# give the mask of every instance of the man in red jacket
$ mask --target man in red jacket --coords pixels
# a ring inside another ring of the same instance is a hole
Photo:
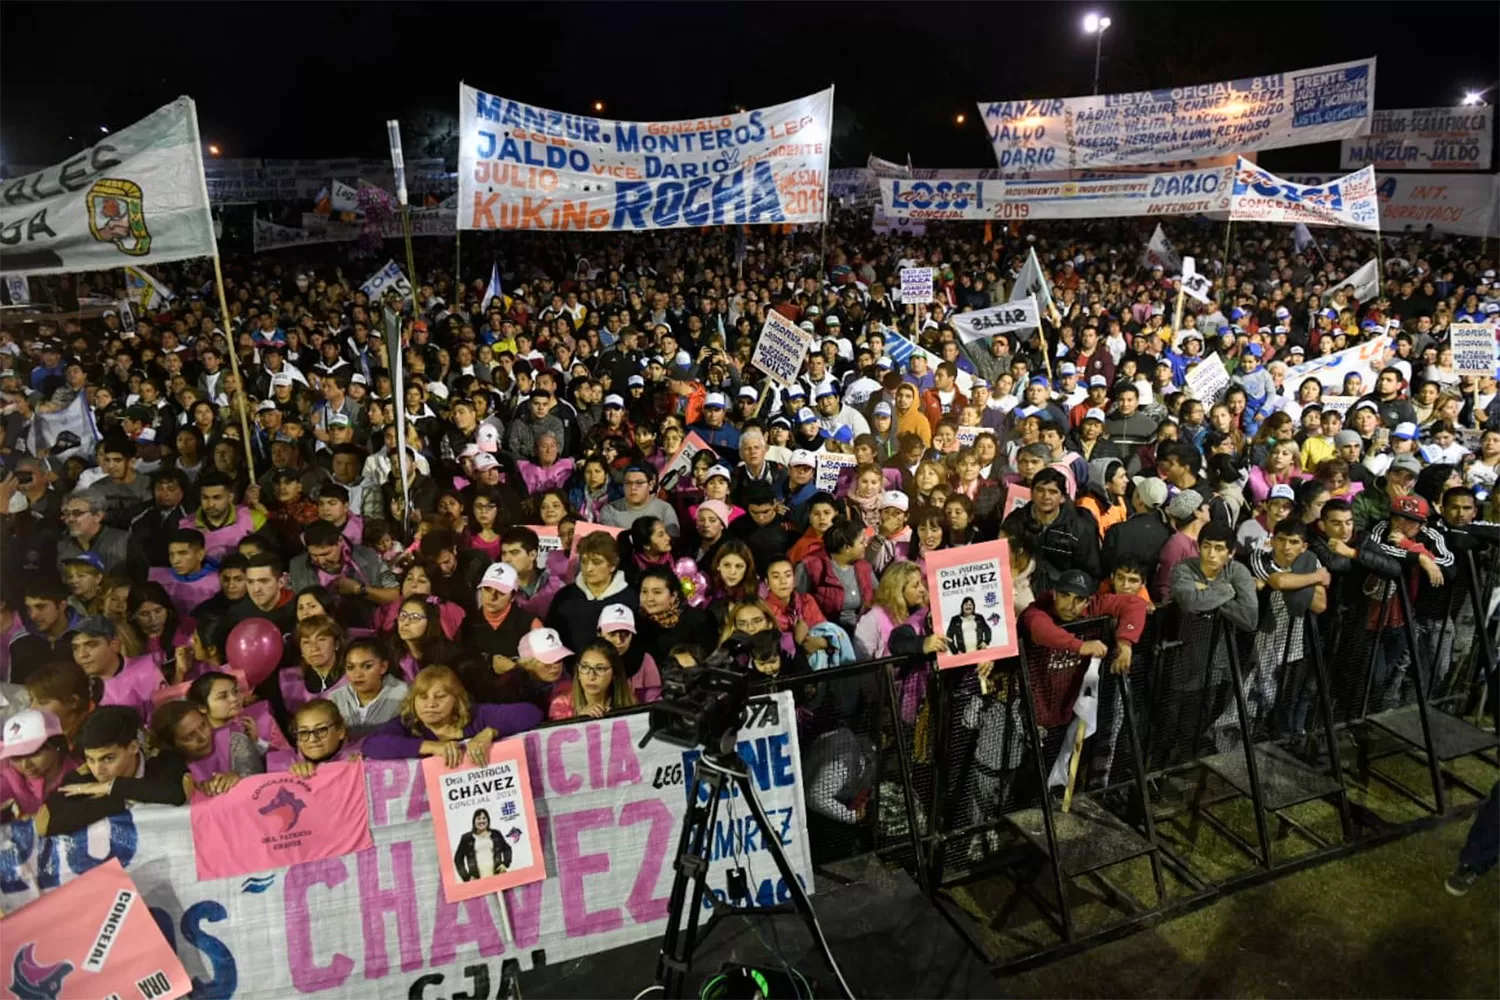
[[[1107,646],[1100,640],[1082,640],[1064,628],[1069,623],[1096,616],[1107,616],[1115,620],[1116,652],[1109,666],[1115,674],[1127,674],[1131,665],[1134,645],[1141,636],[1148,608],[1145,602],[1136,594],[1096,593],[1093,581],[1081,570],[1068,570],[1061,575],[1052,590],[1043,592],[1021,617],[1021,626],[1029,640],[1041,647],[1094,657],[1107,655]]]
[[[939,422],[947,415],[957,416],[967,404],[967,399],[956,385],[957,368],[952,362],[944,361],[939,364],[934,373],[934,387],[923,392],[921,400],[923,413],[927,420],[931,429],[935,430]]]

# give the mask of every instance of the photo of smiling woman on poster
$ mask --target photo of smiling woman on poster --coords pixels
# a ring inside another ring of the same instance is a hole
[[[491,820],[487,810],[482,808],[474,811],[471,820],[471,830],[462,836],[454,856],[454,863],[459,878],[466,882],[503,873],[508,869],[512,859],[512,850],[501,833],[491,828]]]
[[[990,626],[983,617],[978,615],[974,598],[964,597],[960,612],[950,620],[946,633],[952,651],[958,653],[968,653],[988,647],[992,638]]]

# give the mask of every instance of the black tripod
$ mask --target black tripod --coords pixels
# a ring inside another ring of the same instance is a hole
[[[702,928],[701,936],[704,940],[721,919],[736,916],[759,917],[794,912],[800,914],[849,1000],[853,999],[827,943],[805,890],[797,879],[757,796],[745,764],[737,752],[705,753],[696,763],[689,801],[680,836],[666,929],[658,965],[657,978],[667,999],[681,998],[699,938],[699,917],[706,894],[712,901],[713,912]],[[761,907],[732,905],[709,894],[707,883],[713,838],[721,795],[736,790],[746,803],[777,868],[792,897],[792,903]],[[707,788],[707,800],[702,802],[699,792]],[[690,881],[692,885],[691,901],[686,900]],[[686,924],[683,928],[685,902],[688,906]]]

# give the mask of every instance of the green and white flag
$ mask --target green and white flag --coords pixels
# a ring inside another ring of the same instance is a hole
[[[28,275],[88,271],[213,256],[217,253],[194,102],[183,97],[60,163],[24,177],[0,182],[0,272]]]

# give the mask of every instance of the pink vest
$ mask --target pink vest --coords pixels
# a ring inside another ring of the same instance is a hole
[[[134,657],[125,657],[118,672],[113,677],[103,679],[104,693],[100,701],[100,705],[121,705],[134,708],[140,713],[143,723],[149,723],[154,708],[152,694],[165,685],[165,677],[150,654]]]
[[[181,616],[189,616],[193,609],[219,592],[220,586],[218,573],[212,571],[205,573],[197,579],[189,581],[180,579],[170,567],[152,567],[148,574],[148,580],[161,583]]]
[[[209,558],[216,562],[221,562],[224,556],[235,549],[240,541],[254,531],[253,519],[249,507],[237,506],[234,520],[224,527],[211,529],[206,527],[196,516],[184,517],[180,523],[180,527],[198,530],[204,534],[206,551]]]
[[[311,700],[347,683],[347,679],[342,677],[325,691],[316,693],[309,691],[303,679],[303,668],[299,663],[279,668],[278,681],[288,715],[294,715],[297,710]]]
[[[188,770],[195,781],[206,781],[219,773],[227,773],[231,771],[231,758],[230,741],[233,733],[238,728],[231,725],[220,728],[214,732],[213,748],[207,757],[189,762]]]

